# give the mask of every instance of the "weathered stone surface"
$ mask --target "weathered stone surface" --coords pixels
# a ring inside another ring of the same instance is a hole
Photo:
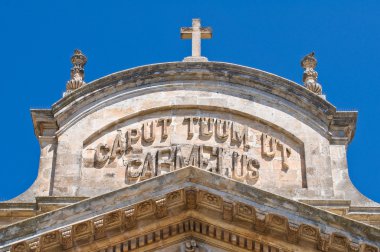
[[[188,251],[202,251],[202,241],[206,241],[210,249],[215,247],[229,251],[244,250],[257,251],[344,251],[348,249],[355,251],[378,251],[380,218],[380,205],[361,195],[350,182],[346,158],[346,149],[355,134],[357,112],[341,112],[321,97],[300,85],[271,74],[247,67],[217,62],[179,62],[144,66],[116,73],[77,88],[53,105],[49,110],[31,110],[35,133],[40,143],[41,152],[39,174],[33,186],[21,195],[0,205],[0,242],[4,249],[34,251],[64,250],[69,251],[121,251],[137,249],[184,249]]]
[[[114,74],[86,85],[54,104],[49,118],[46,111],[32,110],[37,137],[51,136],[52,132],[36,125],[55,125],[54,142],[44,147],[47,151],[41,151],[41,172],[34,186],[27,192],[14,200],[31,202],[35,196],[91,196],[111,191],[197,161],[200,168],[210,170],[272,192],[294,199],[338,199],[351,200],[353,205],[379,206],[359,194],[349,181],[345,156],[345,149],[355,130],[356,113],[338,113],[332,105],[299,85],[270,74],[253,69],[224,63],[166,63],[138,68]],[[179,150],[183,151],[182,157],[175,159]],[[195,150],[191,157],[191,150],[199,146],[202,150]],[[195,159],[201,151],[203,156]],[[108,185],[96,187],[104,182]],[[336,151],[343,155],[335,155]],[[46,173],[43,179],[41,173]],[[332,173],[340,175],[333,177]]]
[[[116,246],[127,241],[130,247],[132,240],[139,243],[139,248],[150,245],[165,246],[185,237],[197,237],[216,244],[228,251],[239,244],[242,239],[242,249],[249,249],[251,245],[287,251],[315,251],[316,247],[323,249],[333,247],[339,251],[352,243],[365,247],[377,249],[380,244],[380,230],[370,226],[276,195],[198,168],[188,167],[99,196],[94,197],[54,211],[0,229],[0,249],[5,250],[11,246],[24,246],[37,238],[44,249],[62,247],[68,249],[73,246],[86,252],[104,246]],[[190,191],[197,193],[197,209],[190,209],[184,206],[188,203],[182,195],[186,195]],[[160,233],[149,244],[147,239],[134,237],[148,237],[148,232],[156,232]],[[138,218],[133,220],[134,224],[128,226],[128,232],[123,232],[135,213]],[[259,231],[255,227],[259,220],[263,220]],[[304,242],[301,248],[296,244],[300,241]],[[318,216],[317,222],[314,216]],[[299,230],[294,232],[289,230]]]

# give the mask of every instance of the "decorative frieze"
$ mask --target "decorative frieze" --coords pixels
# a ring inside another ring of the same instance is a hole
[[[233,219],[234,213],[233,209],[234,211],[234,206],[233,202],[231,202],[223,201],[223,219],[228,221],[232,221]]]
[[[311,225],[302,224],[300,228],[300,233],[302,237],[308,240],[315,241],[318,239],[319,232],[317,228],[310,226]]]
[[[256,216],[254,224],[254,230],[258,232],[259,233],[265,234],[268,230],[269,229],[268,224],[268,215],[264,213],[260,212],[256,212]]]
[[[328,234],[320,233],[318,237],[317,244],[318,251],[319,250],[325,252],[329,251],[331,240],[331,236]]]
[[[342,249],[344,249],[348,247],[348,241],[346,237],[342,235],[334,233],[331,236],[331,246]]]
[[[373,246],[371,246],[367,244],[362,244],[361,246],[363,251],[366,252],[379,252],[379,248],[377,248]]]
[[[157,218],[162,218],[168,215],[168,211],[167,202],[166,198],[160,198],[162,199],[155,200],[155,214]]]
[[[12,246],[12,252],[28,252],[29,249],[28,246],[26,242],[23,242],[16,244]]]
[[[129,248],[147,246],[156,242],[190,231],[238,247],[255,251],[256,248],[276,248],[280,251],[292,251],[284,247],[277,247],[270,243],[266,243],[259,240],[253,240],[233,231],[225,229],[218,225],[220,221],[226,221],[238,226],[242,223],[249,223],[253,228],[251,232],[267,236],[272,234],[271,230],[284,234],[284,241],[290,244],[299,244],[300,240],[310,241],[319,251],[328,251],[332,249],[337,251],[368,252],[378,252],[377,248],[368,244],[359,244],[350,240],[345,236],[339,233],[321,233],[319,229],[308,224],[289,222],[285,216],[268,212],[259,211],[254,207],[241,202],[233,202],[218,195],[205,191],[191,188],[184,189],[170,192],[156,199],[147,200],[123,209],[116,210],[86,221],[80,222],[60,230],[42,234],[38,237],[12,245],[11,252],[51,250],[59,246],[63,249],[68,249],[78,246],[85,246],[92,240],[83,237],[93,237],[92,242],[100,241],[105,237],[109,238],[122,234],[122,229],[131,232],[136,228],[139,221],[145,219],[170,222],[171,218],[163,218],[171,215],[169,209],[196,210],[182,223],[173,223],[151,233],[142,234],[141,238],[135,238],[127,242]],[[207,218],[201,217],[204,212],[211,214]],[[204,222],[205,219],[214,220],[213,223]],[[120,230],[114,233],[109,230]],[[203,221],[197,219],[198,215]],[[191,245],[186,248],[191,249]]]
[[[150,200],[148,201],[143,202],[139,204],[138,204],[137,208],[137,212],[138,216],[142,216],[144,215],[151,214],[153,211],[153,205],[151,201]]]
[[[93,225],[93,232],[94,238],[95,240],[100,239],[105,237],[105,227],[104,218],[100,218],[92,221]]]
[[[137,215],[135,209],[136,208],[132,208],[124,211],[125,221],[125,225],[124,223],[126,229],[130,229],[136,226],[137,220],[136,222],[136,217]]]
[[[221,197],[204,191],[199,191],[199,203],[206,206],[219,210],[222,210],[222,201]]]
[[[40,252],[41,250],[40,242],[38,238],[33,240],[32,240],[28,243],[29,247],[29,251],[32,252]]]
[[[197,191],[193,189],[188,189],[190,190],[186,190],[186,206],[187,208],[193,210],[191,209],[196,209],[197,205]]]
[[[74,229],[73,229],[76,236],[79,236],[87,234],[91,232],[91,225],[89,221],[87,222],[83,222],[78,224],[74,226]]]
[[[73,238],[72,227],[70,227],[60,230],[60,243],[62,248],[64,249],[68,249],[73,247]]]
[[[119,211],[113,211],[115,212],[108,213],[105,217],[105,221],[107,225],[108,226],[112,226],[119,225],[121,223],[122,215],[121,217],[121,212]]]
[[[359,244],[351,242],[349,243],[347,248],[348,252],[357,252],[361,249],[360,248]]]
[[[288,242],[296,244],[299,242],[299,234],[300,232],[299,225],[294,223],[288,223],[287,230],[287,235],[286,237]]]
[[[279,215],[273,214],[269,214],[268,217],[269,220],[268,221],[270,226],[275,229],[283,231],[287,229],[288,225],[287,220],[288,219],[284,217]]]
[[[256,214],[255,212],[255,208],[252,207],[245,204],[239,203],[237,204],[236,205],[236,216],[241,219],[250,221],[254,221],[255,219]]]
[[[169,193],[166,197],[167,204],[173,206],[171,205],[175,205],[183,202],[183,190],[178,190],[180,191],[175,191],[171,193]]]
[[[54,245],[59,242],[58,233],[57,231],[53,231],[46,234],[42,235],[41,239],[42,241],[42,247],[49,247]]]

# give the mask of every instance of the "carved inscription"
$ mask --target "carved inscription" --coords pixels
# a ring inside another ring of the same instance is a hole
[[[90,145],[84,150],[83,163],[84,167],[105,168],[125,168],[125,184],[131,184],[188,166],[192,166],[238,180],[253,185],[259,180],[263,162],[280,162],[280,170],[285,173],[292,167],[291,159],[294,151],[288,144],[266,133],[252,129],[245,125],[232,121],[209,117],[179,117],[175,118],[162,118],[144,121],[139,124],[135,124],[129,127],[112,132]]]
[[[262,151],[263,155],[267,157],[272,158],[274,157],[278,148],[281,148],[283,170],[284,169],[288,170],[287,169],[289,168],[288,159],[288,158],[291,154],[291,149],[287,146],[279,141],[279,140],[269,136],[268,135],[263,133],[262,136]]]

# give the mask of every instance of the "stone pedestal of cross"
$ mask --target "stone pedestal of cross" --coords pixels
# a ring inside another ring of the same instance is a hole
[[[209,60],[205,57],[201,56],[201,39],[211,39],[212,37],[212,29],[209,27],[201,27],[201,23],[200,19],[193,19],[192,22],[192,27],[182,27],[181,30],[181,39],[192,39],[192,56],[184,58],[184,60],[182,61],[189,62],[204,62]]]

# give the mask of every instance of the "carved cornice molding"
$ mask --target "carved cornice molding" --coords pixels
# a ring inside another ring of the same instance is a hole
[[[52,106],[52,110],[59,122],[63,122],[66,118],[88,104],[120,91],[135,90],[143,87],[146,88],[153,84],[152,87],[158,88],[166,83],[192,81],[215,82],[219,83],[222,82],[255,89],[286,100],[307,111],[326,123],[329,121],[327,117],[332,115],[336,112],[336,108],[331,104],[317,95],[309,91],[304,87],[296,83],[266,72],[252,68],[221,62],[176,62],[172,63],[166,63],[143,66],[130,69],[111,74],[100,79],[91,82],[76,91],[64,97]],[[183,87],[182,83],[179,87]]]
[[[51,110],[49,109],[32,109],[30,110],[34,127],[34,131],[37,138],[42,137],[55,137],[55,134],[58,129],[58,126],[53,114]]]
[[[22,240],[6,246],[11,252],[42,251],[48,251],[56,249],[71,251],[75,249],[84,249],[84,251],[92,251],[91,246],[98,250],[116,246],[121,247],[126,246],[128,251],[154,244],[158,245],[161,240],[188,237],[206,237],[222,246],[234,246],[242,250],[251,250],[257,247],[271,248],[281,251],[290,251],[302,241],[302,246],[309,246],[320,251],[345,251],[378,252],[379,248],[373,245],[354,240],[340,233],[333,232],[329,233],[322,232],[319,227],[304,223],[298,223],[281,214],[274,213],[269,210],[264,212],[242,202],[228,199],[204,189],[200,190],[193,187],[188,187],[183,189],[172,191],[158,198],[150,199],[84,220],[62,228],[41,233],[31,239]],[[272,237],[272,243],[261,237]],[[151,223],[155,223],[153,230]],[[111,238],[114,242],[110,245]]]
[[[357,112],[340,112],[331,104],[298,84],[275,75],[251,68],[242,66],[219,62],[204,62],[200,63],[179,62],[175,63],[165,63],[138,67],[118,72],[94,81],[67,95],[52,106],[52,109],[34,109],[31,111],[35,129],[36,137],[44,133],[41,129],[55,129],[48,132],[57,132],[58,125],[62,126],[67,118],[73,115],[83,107],[95,101],[99,101],[106,96],[121,91],[144,88],[153,83],[152,88],[157,89],[162,84],[181,81],[197,81],[212,82],[212,81],[236,84],[257,89],[277,96],[293,103],[297,106],[309,112],[326,124],[330,126],[331,141],[335,143],[342,142],[347,143],[352,140],[356,127]],[[47,115],[51,120],[45,121],[39,121]],[[184,87],[181,83],[178,88]]]
[[[358,112],[356,111],[337,111],[332,118],[331,122],[329,126],[330,136],[330,142],[333,144],[345,144],[347,145],[353,138],[355,134]]]

